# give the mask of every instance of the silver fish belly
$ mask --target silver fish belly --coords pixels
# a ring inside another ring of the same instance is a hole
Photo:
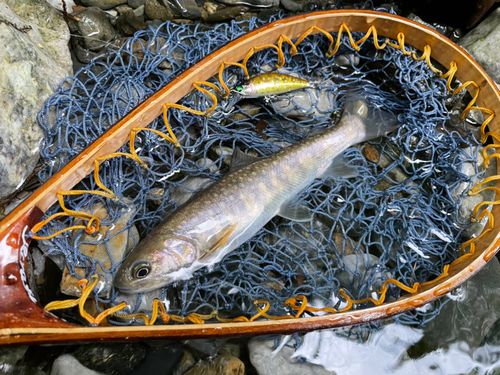
[[[335,127],[313,136],[309,137],[266,158],[246,164],[233,155],[232,170],[226,175],[208,188],[196,195],[169,218],[156,227],[133,251],[120,266],[115,277],[115,286],[125,293],[135,293],[149,291],[180,280],[190,278],[194,271],[221,261],[224,256],[250,239],[268,222],[278,214],[287,217],[286,208],[293,198],[314,180],[328,173],[334,159],[350,146],[393,130],[397,123],[392,117],[388,124],[377,123],[373,130],[367,127],[366,120],[368,109],[363,101],[349,103],[350,108]],[[237,170],[233,164],[244,165]],[[249,157],[239,152],[241,159]]]

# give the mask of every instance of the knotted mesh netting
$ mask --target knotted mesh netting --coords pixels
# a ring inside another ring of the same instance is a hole
[[[66,207],[79,211],[93,212],[103,207],[107,210],[100,225],[120,229],[89,237],[83,230],[68,232],[41,243],[48,255],[64,254],[68,273],[79,278],[99,273],[107,284],[94,294],[97,309],[117,304],[126,298],[130,305],[122,313],[151,312],[152,298],[159,298],[171,314],[186,316],[192,313],[207,314],[215,310],[224,318],[256,315],[254,301],[268,301],[271,307],[267,314],[280,316],[291,312],[284,305],[288,298],[304,294],[313,306],[342,308],[346,301],[338,294],[342,288],[352,299],[375,298],[385,280],[393,278],[408,286],[434,279],[443,272],[443,266],[460,257],[460,245],[470,238],[463,236],[471,221],[459,218],[459,209],[473,179],[463,172],[466,164],[476,166],[479,142],[469,124],[455,121],[450,114],[463,108],[462,96],[448,94],[445,80],[433,73],[425,60],[419,61],[390,46],[377,51],[371,37],[355,52],[346,34],[342,36],[339,51],[332,57],[325,57],[330,42],[323,34],[310,35],[300,44],[297,55],[291,58],[288,45],[283,47],[287,62],[279,71],[317,83],[317,87],[273,97],[248,99],[231,96],[226,100],[219,97],[217,108],[207,118],[172,108],[168,110],[168,121],[180,143],[180,149],[152,132],[142,132],[135,138],[135,150],[149,167],[145,170],[131,158],[116,157],[102,163],[99,170],[100,180],[119,197],[118,203],[91,193],[64,197]],[[114,259],[113,238],[128,232],[128,249],[132,247],[191,196],[228,172],[232,153],[236,147],[251,155],[268,156],[291,144],[336,125],[341,115],[348,89],[354,86],[363,89],[373,105],[398,116],[402,126],[387,136],[349,148],[343,154],[360,173],[352,178],[327,178],[313,181],[300,195],[315,213],[309,222],[295,222],[276,216],[250,240],[213,267],[200,269],[191,278],[146,294],[124,296],[111,285],[115,271],[122,259]],[[184,70],[227,42],[265,23],[254,17],[250,20],[212,26],[166,23],[154,30],[140,31],[117,50],[111,50],[62,83],[58,92],[47,101],[39,117],[46,136],[41,148],[42,157],[48,162],[39,177],[45,181],[132,109]],[[266,49],[255,53],[247,63],[250,76],[273,70],[277,57],[276,50]],[[202,112],[213,104],[203,93],[194,90],[178,103]],[[400,317],[406,324],[422,324],[439,312],[439,308],[426,308]],[[82,253],[82,246],[103,245],[111,258],[109,266]],[[38,234],[47,235],[76,224],[74,217],[50,221]],[[232,89],[244,82],[243,72],[237,66],[224,70],[224,80]],[[98,190],[94,175],[83,179],[74,189]],[[392,285],[385,301],[394,301],[404,292]],[[165,132],[164,118],[158,117],[149,127]],[[114,317],[109,320],[115,324],[130,324],[134,322]],[[45,215],[50,215],[61,209],[56,204]],[[372,305],[367,302],[353,307],[359,310]],[[119,151],[129,152],[129,143]],[[364,35],[353,33],[355,41]],[[119,222],[126,214],[127,222]]]

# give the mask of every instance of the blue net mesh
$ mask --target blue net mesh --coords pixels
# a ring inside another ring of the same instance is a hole
[[[100,180],[120,198],[119,203],[91,194],[64,197],[68,208],[83,211],[96,210],[101,204],[108,211],[101,226],[113,226],[126,212],[131,217],[121,229],[100,238],[87,235],[82,230],[64,234],[42,243],[48,254],[64,254],[69,273],[79,278],[100,272],[110,284],[121,259],[113,259],[112,238],[128,231],[130,248],[191,196],[225,174],[229,168],[230,155],[236,147],[256,156],[268,156],[288,145],[336,125],[344,104],[346,89],[354,84],[364,89],[374,105],[398,115],[403,125],[389,135],[348,149],[343,154],[359,171],[357,178],[328,178],[313,181],[300,195],[315,212],[310,222],[296,222],[276,217],[251,239],[212,268],[198,270],[191,279],[167,286],[157,292],[128,296],[129,307],[123,313],[151,312],[150,295],[163,301],[171,314],[186,316],[194,312],[206,314],[216,310],[222,318],[255,315],[254,300],[270,301],[271,308],[267,313],[281,315],[289,313],[283,302],[290,297],[304,295],[316,306],[344,307],[338,291],[343,288],[354,300],[374,296],[387,278],[394,278],[409,286],[430,280],[441,274],[444,266],[458,257],[468,223],[459,221],[458,212],[467,190],[456,193],[463,182],[471,183],[471,178],[463,173],[464,163],[476,163],[478,140],[465,124],[453,124],[449,115],[461,100],[448,95],[445,81],[431,71],[425,61],[418,61],[389,46],[383,50],[375,49],[372,37],[356,52],[344,35],[338,53],[330,58],[324,57],[330,43],[322,34],[307,37],[300,45],[297,56],[291,57],[285,45],[286,64],[281,70],[318,83],[320,87],[264,99],[222,100],[210,117],[196,116],[181,110],[169,109],[168,120],[182,146],[182,152],[155,134],[143,131],[136,137],[135,147],[142,159],[151,166],[145,171],[133,160],[121,157],[110,159],[100,165]],[[232,39],[263,24],[258,18],[250,20],[212,26],[166,23],[159,28],[139,32],[119,49],[109,52],[61,83],[59,91],[47,101],[38,118],[47,135],[41,147],[42,157],[48,162],[39,177],[46,180],[132,109],[187,68]],[[270,71],[276,62],[276,50],[264,50],[255,54],[248,62],[250,76]],[[399,316],[398,320],[407,324],[423,324],[440,312],[441,301],[432,307]],[[111,258],[111,268],[81,253],[81,246],[104,244]],[[118,304],[124,297],[110,285],[94,295],[97,308]],[[213,104],[200,92],[191,92],[179,103],[202,112]],[[73,225],[77,219],[69,217],[51,222],[38,235],[46,235]],[[229,68],[224,71],[224,80],[233,88],[244,81],[241,69]],[[92,190],[98,189],[93,176],[88,176],[75,188]],[[164,120],[160,116],[151,123],[150,128],[165,131]],[[390,287],[387,301],[400,298],[401,289]],[[349,329],[345,336],[360,335],[360,329]],[[113,324],[129,324],[133,322],[111,318]],[[51,215],[61,208],[56,204],[45,215]],[[86,274],[77,273],[74,267],[84,267]],[[373,323],[363,329],[376,329],[380,323]],[[359,309],[370,307],[370,302],[354,307]],[[129,152],[128,143],[120,151]]]

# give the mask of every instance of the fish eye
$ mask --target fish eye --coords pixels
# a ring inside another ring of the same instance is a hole
[[[133,276],[137,279],[141,279],[145,278],[149,274],[151,270],[151,265],[150,267],[149,263],[144,262],[140,262],[134,267]]]
[[[237,88],[236,86],[236,91],[240,92],[241,90],[242,92],[243,87],[242,86],[238,86]]]

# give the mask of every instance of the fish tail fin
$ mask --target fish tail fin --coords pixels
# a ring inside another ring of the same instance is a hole
[[[362,121],[364,129],[364,134],[363,141],[365,141],[385,135],[398,128],[401,123],[398,119],[397,115],[388,111],[381,109],[380,105],[375,105],[371,100],[368,93],[359,87],[356,87],[348,90],[345,101],[343,117],[347,115],[356,116]]]

